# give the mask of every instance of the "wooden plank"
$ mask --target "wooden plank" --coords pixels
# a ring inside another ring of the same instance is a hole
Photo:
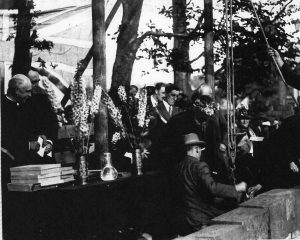
[[[92,7],[93,45],[93,81],[94,87],[100,85],[104,89],[106,89],[106,41],[105,18],[105,0],[92,0]],[[100,159],[100,155],[103,159],[103,152],[108,152],[108,123],[107,110],[105,105],[100,102],[99,105],[100,106],[99,113],[95,118],[95,150],[96,158]],[[103,162],[102,158],[101,162]]]

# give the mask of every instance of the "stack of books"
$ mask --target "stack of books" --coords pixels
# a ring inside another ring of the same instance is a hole
[[[59,184],[72,181],[74,180],[74,171],[71,166],[66,169],[59,164],[42,164],[38,165],[28,165],[10,168],[11,178],[11,183],[8,183],[8,189],[11,191],[33,191],[51,187],[54,187]]]
[[[74,174],[76,173],[74,169],[70,166],[68,167],[61,167],[61,177],[65,184],[67,182],[73,181],[75,180],[74,178]]]

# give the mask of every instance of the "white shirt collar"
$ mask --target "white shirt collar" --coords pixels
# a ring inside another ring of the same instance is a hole
[[[156,107],[158,103],[158,102],[153,96],[152,94],[150,98],[150,99],[153,106],[154,107]]]
[[[10,101],[16,103],[17,106],[19,106],[19,103],[7,95],[6,94],[6,98]]]
[[[163,103],[169,113],[171,107],[173,106],[171,106],[164,100],[163,99]]]

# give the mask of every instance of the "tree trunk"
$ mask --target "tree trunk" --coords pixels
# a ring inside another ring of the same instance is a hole
[[[190,40],[187,38],[182,38],[174,37],[173,57],[176,58],[175,63],[173,67],[174,73],[174,84],[176,85],[188,95],[192,94],[191,93],[191,89],[189,85],[189,81],[191,73],[191,66],[189,60],[189,46]],[[173,32],[176,34],[187,34],[187,28],[186,30],[187,25],[186,6],[187,5],[186,0],[172,0],[173,12]]]
[[[106,42],[105,19],[105,0],[92,0],[92,15],[93,37],[93,79],[94,87],[100,85],[104,89],[106,89]],[[101,102],[100,104],[99,114],[96,115],[94,123],[95,123],[95,149],[96,159],[99,159],[101,164],[103,161],[103,153],[108,151],[108,131],[107,112],[106,107]]]
[[[143,0],[122,0],[123,12],[122,22],[120,28],[120,30],[117,41],[117,50],[116,57],[113,68],[112,80],[111,87],[116,87],[120,85],[130,85],[133,66],[136,56],[139,44],[135,44],[137,43],[138,30],[140,18],[143,2]]]
[[[30,33],[32,16],[30,13],[30,11],[32,7],[32,2],[30,1],[21,1],[18,9],[17,24],[15,42],[15,52],[13,62],[12,71],[12,75],[19,74],[27,74],[30,69],[31,64],[30,45]]]
[[[205,46],[204,45],[205,51],[205,75],[206,83],[210,85],[213,91],[213,96],[214,94],[214,62],[213,43],[213,39],[214,35],[213,30],[213,4],[212,0],[205,0],[204,3],[204,12],[205,20],[204,24],[205,34],[204,38]]]

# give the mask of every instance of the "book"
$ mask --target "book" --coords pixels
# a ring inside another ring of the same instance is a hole
[[[62,181],[65,183],[73,181],[75,181],[75,179],[73,175],[72,176],[67,178],[63,178]]]
[[[35,184],[40,183],[41,185],[42,186],[54,184],[62,182],[61,181],[61,176],[54,176],[56,177],[51,177],[39,179],[34,178],[32,179],[11,179],[11,183],[24,184]]]
[[[72,168],[73,169],[63,170],[62,168],[61,174],[64,175],[75,174],[75,170]]]
[[[49,169],[61,168],[61,164],[39,164],[35,165],[27,165],[15,167],[10,168],[11,173],[12,172],[16,172],[35,171],[39,171]]]
[[[52,172],[54,173],[40,174],[34,174],[30,173],[28,174],[23,173],[21,174],[17,174],[11,175],[11,180],[16,179],[20,179],[21,181],[21,179],[25,180],[29,179],[33,180],[34,179],[38,180],[47,178],[52,177],[62,176],[60,172]]]
[[[40,184],[22,184],[8,183],[7,186],[9,191],[27,192],[29,192],[41,190],[55,188],[58,186],[56,185],[54,185],[42,187],[41,186]]]
[[[61,174],[61,168],[59,167],[55,168],[46,169],[38,170],[31,170],[15,171],[11,171],[11,176],[18,176],[35,175],[40,175],[53,173],[57,173]]]
[[[74,175],[72,174],[68,174],[67,175],[63,175],[62,174],[61,179],[71,178],[69,177],[74,177]]]

